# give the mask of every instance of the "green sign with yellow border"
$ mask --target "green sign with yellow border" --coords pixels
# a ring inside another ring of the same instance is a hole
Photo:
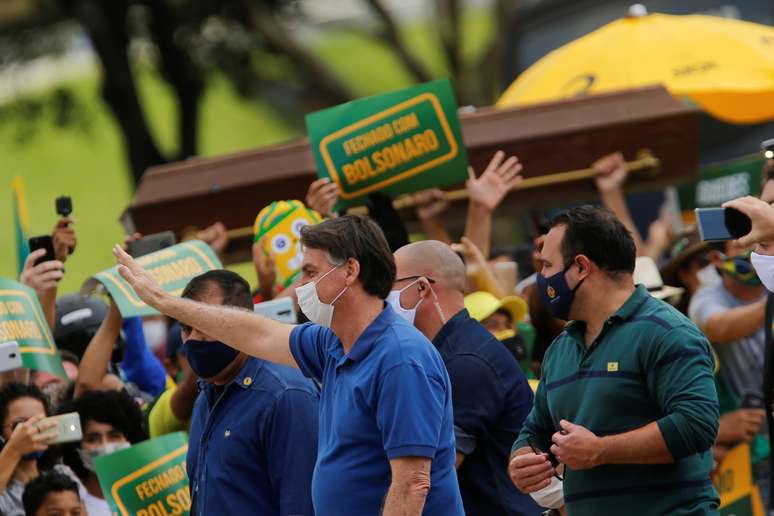
[[[179,516],[189,514],[191,503],[188,477],[185,466],[186,455],[188,447],[186,436],[183,432],[177,432],[137,444],[127,449],[103,456],[95,457],[94,462],[99,482],[112,513],[122,516]]]
[[[40,305],[36,294],[32,289],[15,281],[7,279],[0,279],[0,342],[17,341],[22,355],[22,362],[24,367],[48,372],[66,378],[59,353]]]
[[[319,177],[328,177],[340,186],[340,206],[362,203],[369,193],[380,191],[391,197],[430,188],[463,183],[467,177],[468,158],[462,139],[453,91],[448,78],[389,93],[360,99],[308,115],[306,123]]]
[[[173,295],[179,296],[189,281],[193,278],[207,271],[222,268],[222,264],[209,246],[202,241],[192,240],[137,258],[137,262],[150,273],[164,290]],[[82,295],[90,294],[99,284],[103,285],[117,305],[123,317],[154,315],[160,313],[145,304],[137,295],[126,281],[120,275],[116,266],[97,274],[85,282],[81,290]]]

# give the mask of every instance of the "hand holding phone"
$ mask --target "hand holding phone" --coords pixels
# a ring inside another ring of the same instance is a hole
[[[733,208],[717,207],[719,208],[699,208],[695,210],[700,237],[704,241],[723,241],[737,239],[749,233],[753,227],[750,218],[743,213]]]
[[[29,248],[31,253],[39,249],[44,249],[46,254],[37,259],[34,264],[36,266],[43,262],[56,260],[53,239],[50,235],[44,235],[40,236],[32,237],[29,240]]]
[[[41,421],[41,425],[45,423],[45,425],[51,429],[41,433],[51,437],[44,442],[50,445],[81,441],[82,437],[82,432],[80,418],[78,412],[71,412],[46,418]]]
[[[135,239],[129,240],[127,244],[127,253],[131,256],[135,258],[158,251],[176,244],[176,239],[173,231],[166,231]]]
[[[0,372],[4,372],[22,368],[22,356],[20,351],[18,341],[10,341],[6,342],[0,343]]]

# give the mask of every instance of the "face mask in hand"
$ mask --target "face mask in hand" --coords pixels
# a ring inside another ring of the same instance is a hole
[[[332,268],[317,280],[296,288],[296,294],[299,306],[304,315],[312,322],[324,327],[330,327],[332,321],[335,303],[346,291],[349,287],[345,287],[329,304],[323,303],[320,299],[317,290],[316,285],[332,272],[341,266],[341,265]]]
[[[237,356],[239,352],[223,343],[218,341],[206,341],[189,339],[182,345],[180,349],[188,361],[191,368],[198,377],[205,379],[212,378],[216,376],[226,368]]]
[[[563,489],[563,482],[552,476],[551,482],[548,486],[536,492],[530,493],[530,496],[534,499],[536,503],[542,507],[550,509],[558,509],[564,506]]]
[[[96,469],[94,463],[94,459],[99,456],[107,455],[131,447],[131,443],[127,442],[117,442],[115,443],[109,443],[94,449],[90,449],[88,450],[80,448],[77,451],[80,458],[85,468],[91,472],[96,473]]]
[[[753,252],[751,255],[751,261],[756,273],[760,280],[768,291],[774,292],[774,256],[763,255]]]

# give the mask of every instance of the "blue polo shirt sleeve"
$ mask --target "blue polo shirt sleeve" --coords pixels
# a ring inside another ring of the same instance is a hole
[[[290,350],[301,372],[307,377],[322,382],[323,370],[324,370],[326,353],[332,339],[336,338],[330,329],[310,323],[306,323],[295,327],[291,332],[290,337]]]
[[[378,384],[376,414],[377,424],[382,436],[383,447],[389,459],[411,456],[431,458],[435,456],[444,419],[447,395],[445,382],[441,379],[425,370],[422,365],[414,363],[403,363],[393,367],[381,375]]]
[[[267,457],[267,463],[271,465],[269,473],[274,499],[278,501],[280,515],[314,516],[311,493],[313,476],[317,455],[319,398],[310,392],[299,389],[288,389],[278,399],[262,425],[264,434],[264,447]]]
[[[719,405],[713,377],[714,360],[707,340],[695,328],[677,327],[667,332],[656,345],[651,347],[645,358],[647,376],[646,381],[649,390],[665,415],[657,421],[660,431],[673,458],[678,460],[710,449],[716,437],[719,417]]]
[[[505,394],[504,390],[492,368],[478,357],[471,355],[461,355],[447,361],[446,365],[451,382],[453,395],[453,408],[456,444],[457,451],[465,455],[472,454],[479,440],[484,438],[494,426],[499,417]]]

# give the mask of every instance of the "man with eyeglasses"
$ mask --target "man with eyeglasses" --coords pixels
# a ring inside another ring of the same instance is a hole
[[[509,479],[506,466],[511,446],[532,406],[533,394],[518,364],[506,347],[469,314],[464,305],[466,273],[464,264],[448,245],[438,241],[428,240],[407,245],[395,251],[396,277],[393,289],[387,299],[395,311],[424,334],[440,352],[451,380],[456,444],[456,464],[460,490],[466,514],[470,516],[496,514],[519,515],[537,515],[542,511],[529,496],[520,492]]]

